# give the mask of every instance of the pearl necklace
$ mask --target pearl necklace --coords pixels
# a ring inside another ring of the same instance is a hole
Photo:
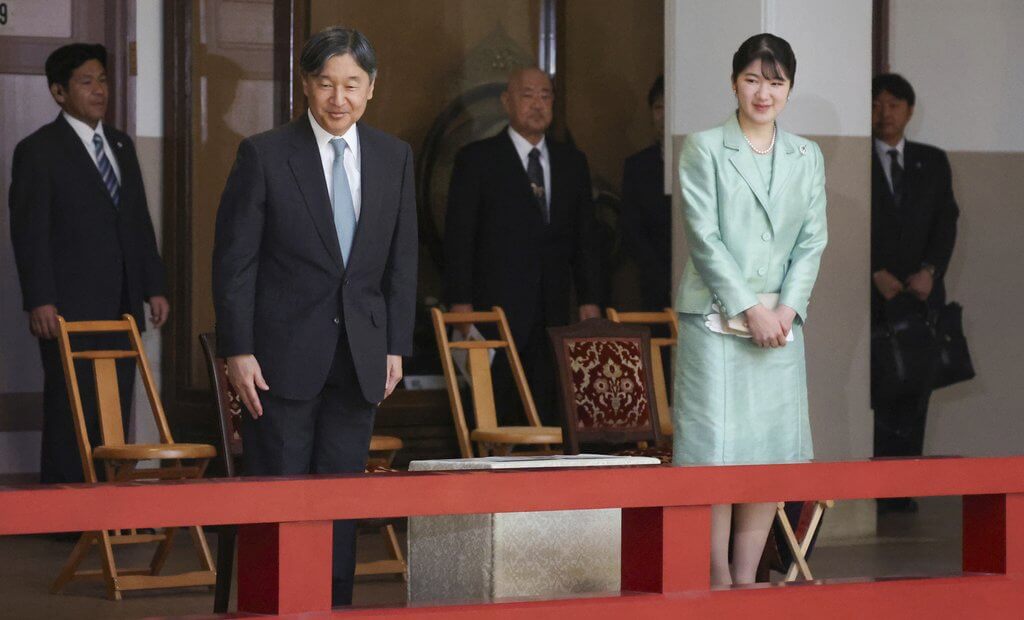
[[[773,123],[773,130],[771,142],[767,148],[763,150],[756,148],[744,132],[741,132],[749,147],[756,153],[762,155],[768,155],[773,149],[776,141],[777,125]]]

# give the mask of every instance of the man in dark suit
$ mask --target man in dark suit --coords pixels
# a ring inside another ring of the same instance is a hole
[[[591,193],[590,173],[585,156],[575,149],[544,137],[552,119],[553,88],[549,77],[540,69],[532,68],[514,72],[501,99],[509,118],[509,126],[492,137],[465,146],[457,155],[450,186],[445,229],[444,299],[452,311],[503,307],[543,424],[557,425],[554,365],[545,327],[567,324],[570,320],[570,295],[574,284],[581,320],[599,316],[600,278],[597,232]],[[507,424],[517,424],[502,406],[518,400],[504,356],[496,356],[493,382],[500,420]]]
[[[659,75],[648,93],[648,103],[657,137],[654,144],[626,159],[624,164],[622,184],[622,206],[620,220],[624,249],[634,260],[639,270],[643,310],[660,311],[671,306],[671,197],[664,192],[664,150],[662,142],[664,130],[664,78]]]
[[[83,475],[57,342],[59,314],[69,321],[118,319],[124,313],[132,314],[141,329],[145,328],[144,300],[149,303],[153,325],[158,328],[166,321],[170,307],[164,295],[164,273],[145,196],[142,177],[132,140],[125,134],[102,122],[107,110],[106,51],[102,45],[72,44],[52,52],[45,67],[51,94],[62,110],[56,119],[21,141],[15,149],[10,193],[11,233],[25,309],[29,313],[30,330],[39,340],[44,376],[44,409],[40,479],[44,483],[82,482]],[[94,381],[90,363],[76,365],[89,439],[95,446],[100,440]],[[118,375],[123,421],[127,430],[135,371],[133,362],[118,362]],[[75,337],[75,348],[127,348],[127,338]]]
[[[894,73],[874,77],[872,88],[873,103],[872,198],[872,322],[876,325],[893,318],[894,313],[916,302],[931,308],[939,308],[945,304],[944,276],[953,251],[959,210],[953,195],[950,164],[945,152],[935,147],[905,140],[904,132],[914,110],[915,94],[909,82]],[[875,416],[874,451],[876,456],[916,456],[922,454],[929,392],[894,400],[872,399]],[[913,501],[898,499],[879,503],[882,510],[914,510]]]
[[[229,379],[249,412],[241,426],[247,475],[283,475],[363,472],[378,404],[390,395],[402,376],[402,356],[411,354],[417,272],[417,232],[411,148],[404,142],[359,122],[373,93],[377,58],[368,40],[356,30],[331,28],[314,35],[304,46],[300,60],[302,87],[309,103],[308,112],[286,125],[243,140],[223,194],[217,217],[213,265],[213,281],[218,353],[227,359]],[[350,604],[355,564],[355,527],[349,520],[334,524],[332,599],[335,605]]]

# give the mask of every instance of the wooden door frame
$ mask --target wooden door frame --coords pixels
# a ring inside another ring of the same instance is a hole
[[[164,2],[164,122],[163,251],[168,277],[168,293],[173,311],[162,331],[162,395],[170,422],[179,441],[206,440],[216,435],[216,416],[211,414],[211,389],[195,387],[192,382],[192,347],[199,347],[198,339],[192,338],[192,272],[193,268],[192,223],[193,176],[192,171],[194,143],[192,131],[193,115],[192,68],[194,64],[192,37],[196,24],[192,1]],[[274,0],[274,125],[288,121],[301,101],[301,89],[296,93],[295,73],[299,48],[308,35],[309,0]]]

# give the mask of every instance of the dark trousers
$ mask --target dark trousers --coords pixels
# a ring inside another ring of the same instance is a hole
[[[928,405],[931,393],[930,391],[923,394],[875,403],[874,410],[874,456],[879,457],[922,456]]]
[[[40,483],[73,483],[85,481],[67,388],[57,340],[41,340],[39,342],[44,378],[42,446],[41,450]],[[77,360],[75,366],[84,419],[90,444],[93,448],[102,443],[92,360]],[[121,417],[125,434],[128,432],[135,374],[135,360],[118,360],[116,364],[121,408]],[[119,334],[71,336],[72,351],[94,349],[130,349],[127,336]],[[106,477],[101,469],[97,474],[101,480]]]
[[[376,406],[364,399],[357,380],[346,338],[342,335],[330,378],[318,396],[310,400],[291,400],[274,396],[272,392],[259,393],[264,415],[255,421],[247,412],[243,416],[242,432],[245,475],[256,476],[354,473],[365,471]],[[332,605],[351,605],[355,565],[356,522],[349,520],[334,521],[333,536]]]
[[[546,330],[548,326],[541,303],[535,314],[536,319],[524,342],[515,342],[521,364],[542,425],[549,426],[561,426],[557,400],[555,368],[551,344]],[[506,353],[498,349],[492,367],[492,379],[498,423],[505,426],[522,426],[528,424]]]

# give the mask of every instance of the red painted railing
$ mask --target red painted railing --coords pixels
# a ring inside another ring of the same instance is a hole
[[[307,612],[302,617],[502,618],[585,617],[589,620],[630,617],[802,617],[828,618],[881,617],[1017,617],[1024,605],[1024,457],[1005,458],[956,458],[721,467],[576,468],[559,470],[470,471],[91,485],[0,487],[0,535],[143,527],[239,524],[239,611],[285,615]],[[622,507],[622,594],[591,595],[548,600],[484,602],[451,605],[329,611],[331,519],[605,508]],[[711,504],[826,498],[843,499],[905,496],[963,496],[963,574],[941,578],[865,580],[725,589],[710,589],[708,572]]]

